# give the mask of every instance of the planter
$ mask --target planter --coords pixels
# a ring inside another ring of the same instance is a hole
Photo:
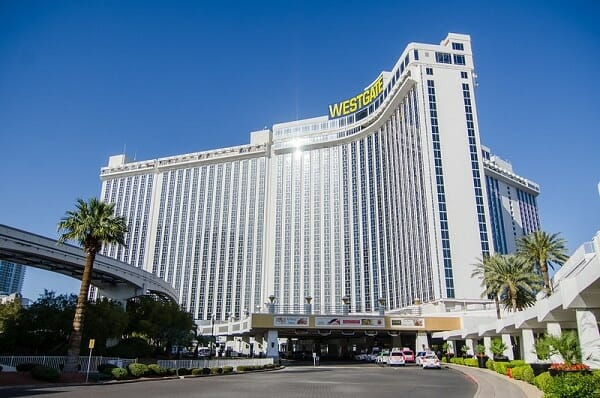
[[[528,364],[532,367],[534,374],[534,376],[538,376],[540,374],[545,372],[549,370],[550,366],[550,363],[530,363],[532,364]]]
[[[489,358],[486,356],[479,356],[477,357],[478,363],[478,367],[481,368],[486,368],[486,364]]]
[[[577,374],[588,375],[593,373],[589,370],[567,370],[551,369],[550,367],[549,372],[552,377],[568,374]]]

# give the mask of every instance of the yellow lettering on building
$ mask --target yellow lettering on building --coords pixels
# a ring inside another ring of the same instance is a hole
[[[380,76],[372,85],[368,87],[361,93],[351,98],[344,101],[329,105],[329,117],[330,119],[348,115],[357,111],[367,106],[377,98],[383,91],[383,76]]]

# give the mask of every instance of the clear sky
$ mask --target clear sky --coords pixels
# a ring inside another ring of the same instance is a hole
[[[249,132],[281,122],[327,114],[327,105],[348,98],[369,84],[383,70],[390,70],[409,42],[439,43],[450,32],[471,34],[478,84],[476,96],[482,142],[501,157],[512,162],[515,172],[540,184],[539,206],[543,230],[562,233],[572,251],[600,230],[600,198],[598,193],[600,142],[598,127],[600,80],[600,2],[594,1],[391,1],[173,1],[52,1],[2,0],[0,4],[0,223],[57,238],[56,224],[77,199],[100,195],[99,169],[107,164],[109,156],[125,152],[132,158],[142,160],[249,143]],[[77,292],[80,282],[43,271],[28,269],[23,291],[25,296],[36,300],[44,288],[63,293]]]

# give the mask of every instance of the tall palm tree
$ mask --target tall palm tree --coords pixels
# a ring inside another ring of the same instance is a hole
[[[497,278],[497,274],[493,271],[496,267],[495,263],[499,260],[500,256],[498,253],[491,256],[486,255],[476,263],[472,272],[471,277],[476,277],[481,279],[481,285],[484,289],[480,297],[494,298],[496,309],[497,318],[500,319],[501,317],[499,301],[499,295],[501,291],[501,283]]]
[[[499,286],[507,302],[510,302],[510,306],[514,312],[531,305],[530,297],[535,295],[535,294],[541,286],[542,281],[539,275],[535,271],[532,263],[522,256],[512,255],[501,255],[494,264],[494,269],[490,270],[495,274],[494,279],[500,282]]]
[[[551,293],[552,289],[548,272],[548,266],[554,270],[554,264],[561,266],[568,259],[566,246],[566,242],[563,238],[559,237],[559,233],[551,235],[543,231],[536,231],[526,236],[520,238],[517,242],[517,253],[527,259],[532,263],[536,270],[540,272],[544,281],[544,289],[548,295]]]
[[[75,211],[68,211],[58,224],[58,230],[61,234],[58,240],[60,244],[68,240],[76,241],[81,245],[86,253],[86,259],[71,332],[69,339],[68,354],[64,372],[77,372],[82,335],[84,308],[88,297],[93,265],[96,255],[101,249],[102,245],[106,243],[116,243],[124,245],[124,237],[127,230],[127,225],[124,217],[114,216],[114,204],[109,204],[102,202],[95,198],[91,198],[88,202],[78,198]]]

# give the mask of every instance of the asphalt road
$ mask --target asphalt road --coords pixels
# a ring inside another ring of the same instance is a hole
[[[348,366],[324,366],[317,367],[291,367],[278,371],[209,377],[145,381],[126,383],[80,386],[60,386],[49,388],[0,389],[0,395],[5,398],[13,397],[92,398],[122,397],[133,398],[168,397],[185,398],[190,397],[239,398],[344,398],[355,397],[378,398],[396,398],[400,397],[421,398],[439,397],[448,398],[473,398],[478,385],[458,371],[446,368],[439,370],[424,370],[419,367],[394,368],[358,365]]]

